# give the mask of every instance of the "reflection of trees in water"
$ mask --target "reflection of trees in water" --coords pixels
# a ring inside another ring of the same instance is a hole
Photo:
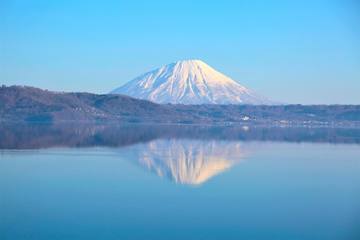
[[[156,173],[158,176],[165,177],[177,183],[196,185],[203,183],[212,177],[228,169],[245,157],[245,153],[241,142],[231,141],[203,140],[185,139],[158,139],[145,144],[138,144],[125,149],[126,153],[131,152],[131,159],[150,171]]]
[[[129,145],[141,142],[147,142],[154,139],[163,138],[181,138],[204,139],[234,140],[249,141],[247,140],[268,141],[309,142],[351,143],[360,143],[360,129],[310,128],[269,128],[234,126],[208,126],[186,125],[120,125],[66,124],[43,125],[35,124],[26,125],[16,124],[11,125],[2,123],[0,126],[0,148],[22,149],[31,148],[43,148],[59,146],[70,147],[106,146],[115,147]]]

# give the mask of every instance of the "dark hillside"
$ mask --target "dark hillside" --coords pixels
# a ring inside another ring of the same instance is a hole
[[[353,127],[360,126],[360,105],[278,105],[274,106],[258,105],[173,105],[169,104],[163,105],[122,95],[110,94],[101,95],[88,93],[73,93],[53,92],[31,87],[0,87],[0,121],[45,122],[72,121],[82,121],[99,122],[110,121],[126,123],[170,123],[193,124],[250,124],[273,125],[309,125]]]

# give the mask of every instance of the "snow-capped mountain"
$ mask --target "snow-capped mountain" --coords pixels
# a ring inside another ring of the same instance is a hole
[[[187,60],[175,62],[146,73],[136,78],[122,86],[112,91],[113,94],[122,94],[141,99],[149,100],[158,103],[189,104],[272,104],[269,100],[256,94],[232,79],[219,72],[200,60]]]

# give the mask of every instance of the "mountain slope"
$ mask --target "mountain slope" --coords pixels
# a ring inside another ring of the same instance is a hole
[[[217,71],[205,63],[199,60],[187,60],[170,64],[142,75],[122,86],[112,91],[111,93],[118,94],[124,94],[136,98],[149,100],[158,103],[189,104],[255,104],[259,105],[264,104],[271,104],[271,102],[265,98],[260,96],[228,77]]]
[[[0,120],[25,121],[47,122],[54,121],[91,121],[114,120],[123,122],[152,121],[159,121],[168,115],[172,116],[171,111],[158,104],[121,95],[99,95],[88,93],[75,93],[53,92],[31,87],[12,86],[10,87],[0,87]]]
[[[137,99],[122,95],[104,94],[52,92],[30,87],[20,87],[16,86],[8,87],[0,87],[0,122],[11,121],[50,122],[73,121],[88,121],[93,122],[106,121],[122,123],[172,123],[219,124],[232,124],[236,123],[247,124],[276,125],[289,125],[354,126],[360,126],[360,105],[315,105],[311,106],[293,105],[266,106],[262,105],[219,105],[215,104],[191,105],[183,105],[157,104],[149,101]]]

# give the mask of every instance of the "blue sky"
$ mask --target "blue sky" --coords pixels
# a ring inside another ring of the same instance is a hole
[[[99,93],[105,93],[119,86],[140,74],[165,64],[184,59],[200,59],[246,86],[272,99],[289,103],[345,103],[360,104],[360,2],[355,0],[279,1],[250,1],[187,1],[95,1],[1,0],[0,5],[0,83],[8,85],[29,85],[59,91],[85,91]]]

